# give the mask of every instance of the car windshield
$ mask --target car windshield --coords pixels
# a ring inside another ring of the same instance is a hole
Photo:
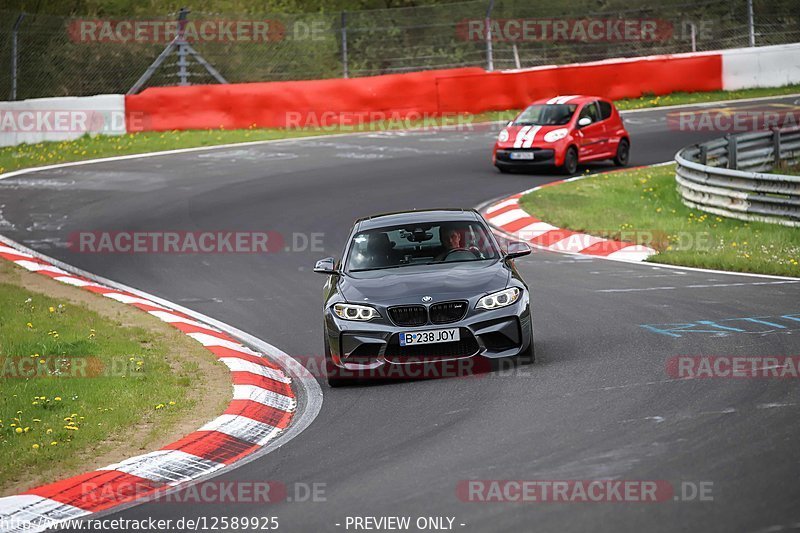
[[[537,104],[529,107],[522,112],[514,121],[514,125],[564,125],[568,123],[575,112],[577,108],[577,104]]]
[[[485,260],[498,258],[498,250],[482,225],[473,221],[454,221],[450,222],[415,224],[378,228],[358,233],[354,237],[349,250],[347,268],[348,272],[355,272],[408,266]]]

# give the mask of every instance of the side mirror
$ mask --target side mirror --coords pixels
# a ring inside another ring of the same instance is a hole
[[[593,122],[592,121],[589,117],[583,117],[578,120],[578,126],[580,127],[584,127],[589,125]]]
[[[511,259],[524,256],[529,255],[532,251],[530,247],[527,243],[519,241],[510,241],[507,248],[507,252],[505,256],[506,259]]]
[[[328,275],[333,274],[337,274],[338,272],[335,268],[335,260],[332,256],[324,259],[317,261],[313,270],[316,273],[326,274]]]

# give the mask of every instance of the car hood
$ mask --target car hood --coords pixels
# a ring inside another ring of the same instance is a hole
[[[528,147],[532,144],[540,145],[545,144],[544,135],[551,131],[559,129],[568,128],[568,125],[525,126],[519,125],[512,125],[505,128],[509,134],[508,142],[498,142],[498,146],[502,148],[514,148],[517,140],[522,147]]]
[[[507,285],[511,274],[509,269],[500,259],[493,262],[481,261],[433,265],[407,266],[398,268],[351,273],[341,278],[339,289],[346,300],[353,303],[366,302],[386,305],[402,303],[421,303],[422,296],[431,296],[433,302],[457,298],[468,298],[504,289]]]

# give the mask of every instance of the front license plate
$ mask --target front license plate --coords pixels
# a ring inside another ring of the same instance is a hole
[[[409,332],[400,333],[399,339],[401,346],[451,342],[460,341],[460,331],[457,327],[451,329],[429,330],[425,331]]]
[[[517,160],[534,160],[534,152],[510,152],[510,159]]]

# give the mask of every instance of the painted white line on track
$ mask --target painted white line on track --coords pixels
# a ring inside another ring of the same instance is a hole
[[[758,286],[792,284],[800,283],[800,280],[784,280],[782,281],[759,282],[724,283],[712,284],[695,284],[677,287],[673,286],[633,288],[603,289],[598,289],[593,292],[610,293],[641,292],[663,290],[701,289],[706,288],[716,288]]]

